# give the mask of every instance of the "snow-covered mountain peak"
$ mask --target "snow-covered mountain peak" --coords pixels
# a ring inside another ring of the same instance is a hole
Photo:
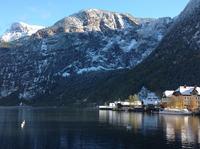
[[[39,30],[44,28],[43,26],[31,25],[27,24],[23,22],[14,22],[16,23],[12,23],[9,29],[7,29],[5,33],[0,37],[0,41],[1,40],[5,42],[8,42],[13,41],[25,36],[30,36],[35,33]]]
[[[15,22],[12,24],[11,25],[10,29],[7,30],[7,32],[27,32],[29,35],[38,30],[44,28],[44,26],[32,25],[26,24],[28,23],[20,22]]]

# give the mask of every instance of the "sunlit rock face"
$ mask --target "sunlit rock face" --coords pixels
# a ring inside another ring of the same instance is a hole
[[[136,18],[130,15],[94,9],[90,9],[88,10],[84,10],[63,19],[55,23],[53,26],[39,30],[27,38],[20,38],[12,44],[0,49],[0,68],[0,98],[10,97],[11,95],[21,99],[31,99],[40,97],[41,95],[53,93],[52,86],[59,78],[64,79],[73,78],[74,76],[92,72],[98,72],[114,70],[129,69],[134,67],[140,63],[154,51],[173,22],[172,18],[146,19]],[[21,31],[20,27],[16,31]]]

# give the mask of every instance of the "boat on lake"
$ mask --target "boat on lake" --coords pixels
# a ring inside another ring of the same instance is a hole
[[[192,112],[187,109],[178,109],[174,108],[176,109],[169,108],[165,108],[165,109],[159,111],[159,114],[165,114],[178,115],[189,115],[194,114]]]

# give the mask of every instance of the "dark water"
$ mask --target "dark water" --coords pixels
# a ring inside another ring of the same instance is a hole
[[[200,118],[196,116],[172,116],[154,114],[151,115],[139,113],[113,112],[111,111],[85,110],[64,108],[60,109],[52,108],[0,108],[0,148],[3,149],[130,149],[142,149],[146,148],[151,149],[163,149],[167,148],[171,149],[184,148],[200,148]],[[21,123],[24,119],[26,121],[25,126],[21,129]]]

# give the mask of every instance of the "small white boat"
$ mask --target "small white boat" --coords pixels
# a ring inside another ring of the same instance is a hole
[[[24,128],[25,124],[25,119],[21,124],[21,128]]]
[[[176,109],[166,108],[163,110],[159,111],[159,114],[166,114],[179,115],[190,115],[193,113],[187,109]]]

